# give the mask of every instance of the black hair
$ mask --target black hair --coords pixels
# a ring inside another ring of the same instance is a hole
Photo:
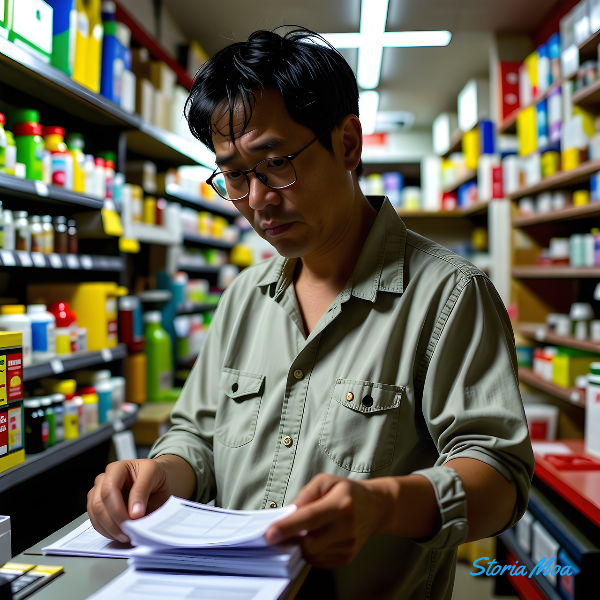
[[[242,101],[244,116],[243,129],[247,127],[252,116],[255,90],[271,87],[278,90],[282,95],[286,109],[293,120],[309,129],[317,136],[335,127],[349,114],[359,115],[358,89],[354,73],[342,55],[320,35],[308,29],[294,26],[293,30],[281,35],[273,31],[258,30],[250,35],[247,42],[234,43],[219,51],[203,65],[196,75],[184,110],[192,134],[214,152],[212,116],[218,105],[227,99],[229,106],[229,126],[232,143],[234,141],[233,115],[236,102]],[[324,148],[333,154],[331,135],[325,135],[319,141]],[[356,168],[357,177],[362,176],[362,160]]]

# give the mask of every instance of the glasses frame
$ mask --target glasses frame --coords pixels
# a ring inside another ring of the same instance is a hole
[[[296,158],[318,140],[331,131],[331,128],[329,128],[321,134],[317,136],[297,152],[289,155],[275,156],[269,157],[258,162],[253,168],[245,170],[239,169],[231,169],[224,171],[216,169],[206,181],[215,191],[220,197],[228,201],[233,202],[239,201],[247,197],[250,193],[250,187],[251,183],[248,175],[253,172],[257,179],[266,186],[272,189],[284,189],[294,185],[297,181],[297,173],[292,161]],[[274,186],[270,185],[263,180],[264,175],[255,171],[259,166],[265,162],[279,158],[286,159],[290,164],[294,172],[294,181],[284,186]],[[237,172],[242,174],[246,180],[248,185],[248,192],[244,195],[238,198],[233,199],[224,197],[219,191],[213,181],[216,176],[220,174],[230,173],[228,172]]]

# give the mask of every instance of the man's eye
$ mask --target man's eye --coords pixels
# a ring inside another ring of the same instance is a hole
[[[282,158],[274,158],[269,161],[268,166],[271,168],[276,168],[284,166],[286,162],[286,160]]]
[[[242,175],[240,172],[235,171],[231,171],[226,173],[225,174],[225,175],[229,180],[234,181],[238,180]]]

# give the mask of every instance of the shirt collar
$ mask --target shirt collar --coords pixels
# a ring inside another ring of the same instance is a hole
[[[353,273],[343,293],[347,296],[352,295],[372,302],[376,301],[378,291],[383,291],[402,294],[404,290],[404,261],[407,229],[386,196],[367,238]],[[263,286],[276,283],[275,299],[291,284],[296,260],[278,257],[256,285]]]

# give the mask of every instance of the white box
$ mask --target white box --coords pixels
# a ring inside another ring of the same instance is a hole
[[[10,561],[12,557],[11,538],[11,531],[10,516],[0,516],[0,566]]]
[[[600,0],[589,0],[590,31],[590,35],[594,33],[600,29]]]
[[[530,555],[531,551],[532,527],[535,521],[533,514],[526,510],[519,522],[515,526],[517,542],[523,551]]]
[[[452,133],[458,128],[458,115],[454,113],[442,113],[433,121],[433,143],[434,153],[441,156],[450,150],[451,139]]]
[[[11,7],[9,3],[8,25],[10,30],[9,37],[17,45],[32,52],[47,63],[52,53],[53,33],[53,8],[42,0],[16,0]],[[27,41],[25,42],[18,38],[13,39],[15,34]]]
[[[600,458],[600,376],[589,374],[586,392],[585,421],[585,452],[593,456]]]
[[[501,166],[500,156],[496,154],[484,154],[479,157],[477,181],[478,189],[478,197],[480,201],[488,201],[492,199],[493,193],[493,168]]]
[[[156,94],[155,89],[151,82],[146,79],[138,79],[136,89],[136,112],[147,122],[151,123],[153,119],[155,95]]]
[[[541,432],[546,434],[543,438],[537,436],[531,435],[532,439],[543,439],[547,441],[554,441],[556,437],[559,410],[556,406],[545,404],[525,404],[524,409],[530,433]]]
[[[121,108],[128,113],[133,114],[136,108],[136,76],[131,70],[125,70],[122,75]]]
[[[532,548],[531,557],[535,566],[541,559],[551,559],[544,564],[555,566],[557,564],[557,555],[560,548],[560,545],[541,524],[538,520],[532,524]],[[557,582],[556,576],[549,573],[545,576],[555,587]],[[554,557],[556,560],[552,561]],[[552,568],[550,566],[549,572]]]
[[[573,8],[574,16],[574,43],[579,46],[583,44],[588,39],[590,35],[589,0],[582,0]]]
[[[468,132],[481,120],[489,118],[490,111],[489,106],[489,81],[486,79],[471,79],[465,86],[458,96],[458,126],[464,132]]]

